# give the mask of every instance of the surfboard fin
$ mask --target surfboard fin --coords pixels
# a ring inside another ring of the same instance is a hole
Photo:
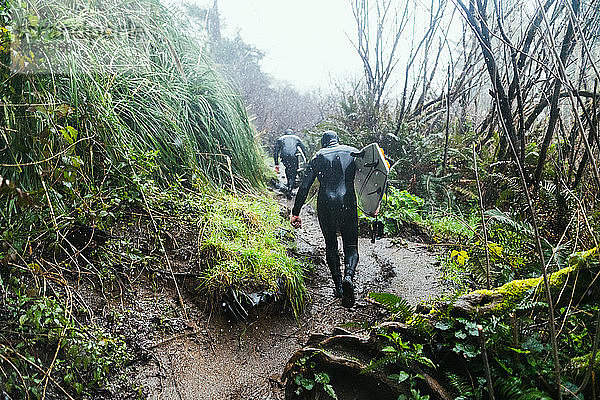
[[[376,219],[372,224],[371,227],[371,243],[375,243],[376,239],[379,239],[383,237],[384,229],[384,223]]]

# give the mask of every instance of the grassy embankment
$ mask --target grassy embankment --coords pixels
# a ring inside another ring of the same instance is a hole
[[[150,271],[169,270],[172,275],[157,284],[178,286],[173,272],[191,272],[197,277],[193,287],[202,298],[215,299],[228,287],[280,289],[297,314],[305,299],[301,265],[286,254],[284,223],[274,202],[251,193],[263,188],[264,164],[243,104],[206,55],[201,41],[186,32],[185,22],[154,0],[81,2],[40,1],[15,1],[2,8],[2,97],[0,147],[0,174],[4,178],[0,194],[0,289],[0,388],[14,398],[73,397],[92,396],[116,369],[131,358],[125,339],[101,328],[78,292],[86,283],[105,295],[132,289],[122,278],[133,275],[156,276]]]

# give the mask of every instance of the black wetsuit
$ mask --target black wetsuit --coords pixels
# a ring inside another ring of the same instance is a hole
[[[352,279],[359,259],[358,250],[358,227],[357,202],[354,188],[355,166],[355,159],[352,154],[359,153],[356,148],[339,144],[335,133],[324,134],[322,141],[322,149],[318,151],[306,169],[304,178],[299,188],[291,215],[297,216],[306,199],[309,190],[316,177],[320,183],[317,201],[317,211],[319,223],[326,243],[326,259],[336,287],[336,296],[339,296],[342,283],[338,250],[337,232],[341,232],[344,254],[344,276]]]
[[[298,136],[289,134],[286,134],[277,139],[274,151],[274,159],[275,165],[279,165],[279,157],[281,154],[281,160],[285,168],[287,183],[287,191],[289,195],[294,187],[298,168],[298,159],[296,155],[298,151],[298,147],[307,155],[306,147]]]

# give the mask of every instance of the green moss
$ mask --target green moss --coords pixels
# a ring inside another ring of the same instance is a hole
[[[482,290],[477,290],[472,293],[475,293],[480,294],[484,296],[492,296],[496,294],[498,289],[494,290],[480,289]]]
[[[541,284],[542,280],[541,278],[529,278],[531,279],[515,280],[510,282],[497,289],[497,293],[501,295],[503,300],[501,304],[495,307],[495,311],[502,312],[515,308],[525,295],[533,289]]]
[[[551,287],[556,287],[564,285],[566,282],[570,273],[574,272],[577,270],[576,266],[570,266],[562,269],[553,273],[549,277],[549,283]]]
[[[533,278],[511,281],[500,287],[489,290],[483,289],[471,292],[475,294],[479,294],[492,300],[494,304],[491,310],[496,314],[506,312],[515,308],[528,293],[534,290],[538,296],[543,295],[543,276],[537,278]],[[552,291],[562,288],[565,284],[570,274],[577,269],[575,266],[568,266],[549,275],[549,283]]]

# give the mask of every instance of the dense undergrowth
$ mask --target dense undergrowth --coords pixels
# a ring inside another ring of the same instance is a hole
[[[439,177],[439,170],[402,170],[399,166],[410,163],[411,155],[396,151],[385,151],[393,163],[391,186],[387,189],[379,215],[376,219],[360,215],[363,234],[370,234],[372,223],[382,222],[384,235],[407,237],[427,243],[437,252],[447,292],[441,297],[414,308],[400,297],[385,293],[369,295],[391,313],[390,320],[401,323],[388,328],[372,327],[371,336],[377,338],[379,354],[362,373],[374,371],[385,375],[384,381],[401,388],[401,399],[430,399],[441,394],[434,389],[441,386],[444,393],[459,399],[486,399],[493,392],[496,399],[558,399],[556,362],[560,365],[561,395],[565,398],[596,398],[598,391],[597,373],[598,344],[599,320],[597,278],[600,271],[595,235],[598,227],[593,210],[595,204],[586,186],[578,192],[590,200],[586,206],[570,191],[558,188],[547,180],[536,194],[534,206],[539,219],[540,234],[536,234],[521,191],[514,177],[491,171],[491,154],[481,151],[478,163],[483,194],[477,190],[473,161],[457,150],[450,158],[448,176]],[[313,383],[324,374],[331,374],[333,370],[314,368],[304,379],[315,386],[308,391],[302,380],[295,382],[300,392],[312,395],[329,393]],[[552,299],[557,341],[556,351],[551,347],[550,310],[548,305],[544,272],[548,274],[548,290]],[[430,145],[416,151],[431,157],[431,166],[439,165],[441,153],[432,140]],[[377,139],[367,133],[358,143],[348,134],[344,141],[357,147]],[[399,142],[417,144],[421,142],[399,137]],[[545,265],[541,264],[537,243],[538,238]],[[484,197],[484,212],[480,210],[479,195]]]
[[[1,5],[2,35],[0,170],[0,392],[8,398],[113,398],[116,394],[105,387],[108,381],[123,381],[124,368],[139,356],[128,337],[91,310],[89,291],[104,299],[119,299],[112,312],[125,313],[136,283],[144,282],[151,290],[172,289],[180,299],[175,315],[186,317],[184,297],[213,307],[229,287],[247,290],[269,290],[288,303],[296,316],[304,305],[303,266],[288,255],[289,236],[276,203],[258,194],[264,188],[265,166],[245,109],[237,95],[214,67],[200,39],[189,34],[183,20],[153,0],[126,2],[108,0],[99,2],[15,1]],[[135,387],[122,388],[124,395],[136,393]]]
[[[388,235],[412,236],[426,241],[438,249],[442,272],[450,292],[431,303],[430,313],[424,316],[395,296],[375,295],[375,299],[392,311],[394,320],[406,322],[422,334],[421,340],[388,341],[391,349],[402,354],[402,359],[415,359],[413,344],[428,343],[423,351],[436,365],[436,373],[444,384],[462,399],[487,398],[490,389],[487,384],[489,372],[496,399],[557,398],[553,383],[556,378],[547,328],[548,311],[539,259],[536,253],[535,234],[530,223],[513,210],[492,208],[485,211],[486,235],[482,229],[482,220],[477,205],[472,203],[445,210],[427,203],[423,198],[391,187],[388,191],[386,206],[382,208],[381,219]],[[593,366],[589,361],[597,351],[598,311],[596,300],[598,292],[594,285],[598,262],[596,247],[588,251],[577,251],[595,243],[584,216],[578,223],[585,231],[570,238],[567,232],[557,243],[544,237],[540,238],[549,273],[556,271],[549,280],[558,326],[558,357],[562,367],[562,391],[574,398],[592,398],[597,384],[590,381]],[[395,377],[399,373],[404,383],[424,390],[423,381],[414,370],[397,362],[386,360],[394,365]],[[453,304],[462,295],[482,297],[469,315],[453,312]],[[483,336],[490,366],[486,369],[482,361],[482,345]],[[490,311],[485,311],[498,297],[504,299]],[[586,266],[582,271],[570,269],[579,264]],[[381,338],[385,341],[392,333],[383,331]],[[429,322],[423,325],[423,316]],[[371,224],[373,219],[365,218]]]
[[[176,305],[173,313],[178,318],[184,318],[190,301],[219,312],[222,295],[230,288],[247,292],[270,291],[297,315],[302,311],[305,299],[302,264],[289,255],[286,247],[292,239],[275,201],[263,196],[230,194],[211,185],[187,189],[180,186],[165,190],[148,181],[137,190],[128,191],[129,200],[109,209],[93,228],[80,222],[70,225],[57,234],[64,239],[58,242],[48,235],[39,244],[27,243],[24,254],[15,252],[13,248],[2,253],[4,263],[0,275],[2,294],[0,345],[0,355],[3,361],[3,390],[15,398],[28,395],[38,399],[46,393],[61,396],[66,392],[73,396],[113,396],[106,386],[107,382],[126,378],[114,374],[141,356],[131,349],[132,339],[89,309],[89,290],[102,298],[115,298],[107,304],[111,314],[126,312],[140,284],[158,293],[168,288],[187,300]],[[134,390],[117,386],[117,391]],[[104,201],[110,202],[112,197],[103,197]]]
[[[407,237],[428,243],[438,254],[441,270],[448,289],[444,296],[416,309],[394,295],[383,302],[397,321],[406,322],[419,337],[392,337],[392,332],[382,332],[380,339],[393,356],[385,362],[393,368],[392,376],[413,390],[406,398],[426,398],[432,394],[418,370],[410,367],[418,357],[414,345],[424,345],[422,352],[437,366],[429,371],[456,396],[467,399],[488,398],[492,389],[497,398],[557,398],[558,364],[563,398],[594,398],[600,389],[593,376],[599,372],[590,360],[597,354],[598,330],[597,249],[598,214],[597,191],[589,171],[578,187],[569,186],[575,169],[572,164],[583,153],[573,154],[570,160],[559,159],[566,149],[573,152],[573,145],[565,140],[554,141],[537,188],[530,184],[538,159],[540,144],[537,130],[528,133],[522,167],[527,184],[524,188],[514,161],[499,149],[507,144],[501,132],[492,132],[485,139],[466,115],[451,121],[448,130],[432,115],[400,120],[389,105],[374,110],[368,96],[359,93],[343,98],[339,113],[323,125],[339,132],[343,142],[359,148],[371,142],[381,144],[392,166],[388,188],[377,220],[361,216],[361,228],[368,235],[374,222],[381,222],[385,235]],[[481,357],[485,346],[490,368],[485,368]],[[472,311],[460,314],[465,304],[472,304]],[[552,298],[552,308],[548,304],[546,286]],[[586,264],[584,272],[572,266]],[[488,308],[500,303],[490,314]],[[421,362],[420,368],[430,368]]]

